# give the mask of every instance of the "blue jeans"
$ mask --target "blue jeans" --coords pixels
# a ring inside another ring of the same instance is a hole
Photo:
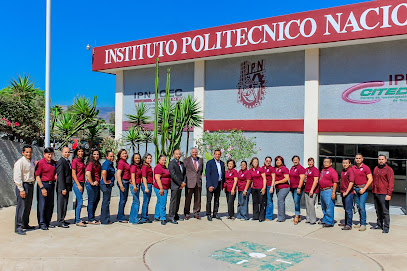
[[[91,186],[91,184],[90,183],[86,181],[86,187],[88,198],[88,204],[87,208],[88,212],[88,221],[91,222],[95,221],[95,212],[100,199],[100,187],[98,186]]]
[[[164,194],[161,196],[159,193],[160,190],[154,187],[154,190],[156,194],[157,198],[156,206],[154,215],[155,219],[164,220],[166,220],[166,208],[167,200],[168,190],[164,190]]]
[[[100,184],[100,190],[102,191],[103,195],[101,210],[101,217],[100,215],[101,224],[108,224],[110,221],[110,202],[111,198],[112,186],[111,184],[105,185],[107,184]]]
[[[118,210],[117,219],[119,221],[125,221],[125,217],[124,210],[128,197],[129,187],[129,181],[127,180],[122,179],[122,184],[124,188],[124,192],[123,193],[120,189],[119,183],[117,181],[117,186],[119,187],[120,197]]]
[[[277,190],[278,204],[278,213],[277,220],[281,222],[286,220],[285,205],[285,200],[290,190],[290,188],[283,188]]]
[[[83,192],[85,189],[85,183],[83,182],[79,184],[81,184],[83,189],[81,193],[75,181],[73,184],[73,190],[75,194],[76,198],[75,205],[75,223],[80,223],[81,221],[80,217],[82,206],[83,208]]]
[[[293,197],[295,208],[295,214],[296,216],[300,216],[301,214],[301,198],[303,194],[303,189],[301,189],[301,192],[299,196],[297,193],[297,188],[293,188],[295,189],[291,189],[291,192]]]
[[[265,219],[273,220],[273,216],[274,206],[273,201],[274,189],[272,194],[269,193],[271,186],[267,186],[266,193],[266,212]]]
[[[357,207],[359,212],[360,218],[360,224],[362,225],[366,225],[366,203],[368,196],[368,191],[361,195],[359,192],[362,188],[355,188],[355,199]]]
[[[332,191],[332,187],[331,189],[325,190],[320,192],[321,202],[321,206],[324,216],[321,222],[329,225],[333,225],[334,223],[334,214],[335,200],[331,200]]]
[[[140,204],[139,196],[140,192],[140,185],[136,185],[137,189],[137,192],[134,192],[134,187],[131,183],[130,186],[130,191],[133,197],[133,199],[130,212],[129,222],[134,224],[138,224],[140,220],[139,219],[138,217]]]
[[[144,183],[143,184],[142,182],[141,187],[143,194],[143,200],[142,211],[141,222],[145,222],[149,220],[148,211],[148,207],[150,200],[152,192],[152,184],[147,184],[147,187],[149,191],[149,193],[146,193]]]
[[[249,216],[248,209],[249,199],[251,191],[251,187],[247,192],[246,196],[243,196],[243,191],[239,191],[238,194],[238,202],[237,215],[237,219],[242,219],[249,220]]]
[[[354,194],[349,194],[345,197],[342,196],[342,198],[343,206],[345,210],[345,225],[352,227],[353,209],[353,200]]]

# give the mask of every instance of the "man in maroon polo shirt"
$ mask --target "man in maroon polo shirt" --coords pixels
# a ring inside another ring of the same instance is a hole
[[[354,188],[355,192],[355,199],[358,209],[360,217],[360,224],[353,227],[359,228],[359,231],[366,231],[366,203],[368,196],[367,190],[372,183],[373,179],[372,174],[370,168],[363,163],[364,158],[362,154],[358,153],[355,158],[356,165],[353,166],[355,182]]]
[[[354,172],[351,166],[350,160],[348,158],[344,158],[342,163],[343,169],[341,173],[340,191],[342,196],[342,200],[345,211],[345,222],[338,225],[343,226],[342,230],[352,230],[353,204],[353,199],[354,193],[353,189],[354,185]]]
[[[338,174],[335,169],[332,168],[332,158],[325,158],[323,162],[324,169],[321,170],[319,181],[320,192],[321,206],[324,216],[321,222],[324,228],[327,227],[333,227],[334,223],[334,210],[335,204],[336,192],[338,181]]]
[[[377,225],[370,229],[382,229],[382,233],[388,233],[390,224],[389,205],[394,187],[394,172],[392,168],[387,165],[387,159],[385,155],[379,155],[378,160],[378,166],[375,167],[373,175],[373,182],[372,189],[374,196],[374,201],[377,217]]]

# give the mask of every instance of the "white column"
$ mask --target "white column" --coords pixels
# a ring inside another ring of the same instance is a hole
[[[46,148],[50,146],[50,82],[51,48],[51,0],[47,0],[46,3],[46,61],[45,84],[45,140],[44,144]]]
[[[122,138],[123,126],[123,104],[124,80],[123,71],[121,70],[116,72],[116,83],[115,104],[115,139],[118,139]]]
[[[205,61],[203,60],[197,60],[199,61],[195,61],[194,72],[194,97],[198,102],[200,106],[201,110],[201,116],[203,120],[204,118],[205,100]],[[202,127],[194,127],[194,144],[195,144],[197,140],[201,138],[203,134],[203,124]]]
[[[312,156],[315,160],[315,165],[318,166],[318,157],[319,153],[318,148],[318,129],[319,107],[319,49],[318,48],[314,49],[309,49],[305,50],[305,83],[304,116],[304,158],[303,164],[307,165],[307,159]]]

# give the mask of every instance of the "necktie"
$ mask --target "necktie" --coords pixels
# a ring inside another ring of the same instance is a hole
[[[193,159],[195,171],[197,171],[197,164],[195,159]]]
[[[182,172],[182,168],[179,161],[177,161],[177,163],[179,167],[181,172]]]

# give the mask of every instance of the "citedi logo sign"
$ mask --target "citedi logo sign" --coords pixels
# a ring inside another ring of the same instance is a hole
[[[395,102],[407,102],[407,75],[399,74],[394,75],[389,75],[389,82],[377,81],[366,82],[358,84],[349,88],[342,93],[342,99],[346,102],[354,104],[374,104],[385,100]]]
[[[237,86],[238,88],[238,103],[242,103],[245,107],[251,109],[260,106],[262,102],[265,98],[266,90],[266,84],[264,64],[264,60],[253,62],[245,61],[241,63],[240,74],[240,78]]]

